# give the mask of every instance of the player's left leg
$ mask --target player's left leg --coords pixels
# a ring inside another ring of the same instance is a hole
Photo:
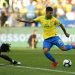
[[[43,48],[44,54],[49,60],[53,62],[52,65],[54,67],[56,67],[58,63],[57,62],[54,57],[49,53],[51,52],[49,52],[51,48],[53,45],[54,44],[51,44],[48,40],[47,38],[46,40],[44,40],[43,44]]]
[[[42,49],[44,50],[44,54],[51,62],[52,60],[52,67],[56,67],[58,64],[58,63],[52,55],[52,53],[51,55],[48,48],[47,48]]]

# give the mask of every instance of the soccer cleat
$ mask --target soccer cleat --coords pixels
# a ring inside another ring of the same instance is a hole
[[[21,62],[16,62],[18,61],[13,60],[11,64],[16,65],[21,65]]]
[[[52,65],[52,67],[56,67],[58,64],[58,62],[53,62]]]
[[[17,62],[17,65],[21,65],[21,62]]]

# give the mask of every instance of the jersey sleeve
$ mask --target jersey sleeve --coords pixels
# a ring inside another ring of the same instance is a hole
[[[60,26],[61,24],[59,20],[57,19],[55,19],[55,24],[56,26]]]
[[[41,22],[41,17],[38,17],[34,19],[34,21],[39,22]]]

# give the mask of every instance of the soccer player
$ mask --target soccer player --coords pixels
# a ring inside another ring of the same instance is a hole
[[[75,46],[73,45],[64,45],[64,43],[63,42],[57,34],[57,32],[56,27],[59,26],[63,31],[66,37],[69,37],[69,35],[66,31],[64,27],[59,21],[59,20],[52,15],[53,11],[53,8],[51,7],[46,7],[46,15],[38,17],[32,21],[29,22],[40,22],[42,26],[43,31],[43,35],[44,39],[43,46],[44,55],[51,61],[52,61],[52,66],[55,67],[59,64],[58,63],[55,59],[49,52],[53,45],[55,45],[63,51],[68,51],[72,49],[75,49]],[[30,21],[26,21],[20,20],[19,21],[24,22],[28,22]],[[61,12],[60,11],[60,13],[61,13]]]
[[[29,47],[33,48],[32,49],[36,48],[37,42],[37,30],[35,30],[34,29],[33,34],[31,34],[28,40]]]
[[[9,51],[10,51],[10,45],[8,44],[3,43],[0,48],[0,57],[10,62],[11,64],[16,65],[20,65],[21,63],[22,62],[18,62],[9,57],[6,53]]]

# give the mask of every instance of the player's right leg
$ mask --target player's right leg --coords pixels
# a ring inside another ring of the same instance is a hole
[[[63,41],[62,41],[58,35],[57,37],[56,35],[55,40],[53,43],[63,51],[68,51],[72,49],[75,49],[75,45],[71,44],[73,45],[66,44],[68,45],[64,45]]]
[[[45,40],[44,40],[43,44],[43,48],[44,54],[49,60],[53,62],[52,65],[54,67],[56,67],[58,63],[57,62],[51,54],[49,53],[50,49],[53,45],[54,44],[52,44],[47,40],[49,39]]]

